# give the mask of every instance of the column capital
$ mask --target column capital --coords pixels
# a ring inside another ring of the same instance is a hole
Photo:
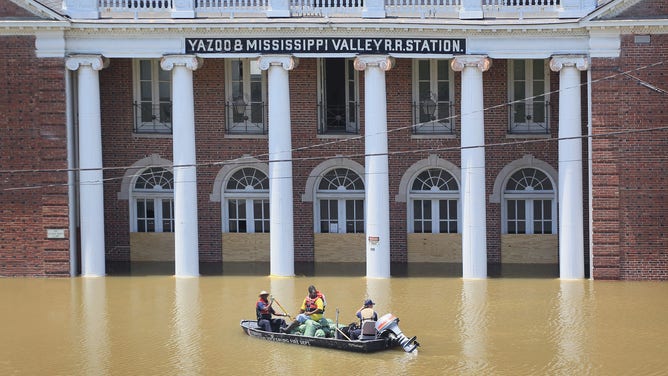
[[[564,67],[574,67],[579,70],[582,71],[588,70],[590,64],[589,59],[586,55],[554,55],[551,59],[549,64],[552,71],[558,72]]]
[[[485,55],[459,55],[455,56],[451,63],[451,68],[455,71],[463,71],[465,67],[473,67],[478,68],[481,72],[485,72],[491,67],[492,61]]]
[[[70,70],[74,71],[78,70],[82,66],[90,66],[94,70],[98,71],[105,68],[109,65],[109,60],[101,55],[70,55],[66,60],[66,67]]]
[[[176,66],[184,66],[188,69],[192,71],[196,70],[203,65],[203,59],[199,58],[194,55],[166,55],[161,58],[160,65],[162,69],[168,71],[172,70]]]
[[[379,67],[382,71],[388,71],[395,65],[395,61],[393,57],[388,56],[384,55],[360,55],[355,58],[354,63],[354,68],[359,71],[363,71],[369,66],[375,66]]]
[[[289,55],[262,55],[258,60],[260,70],[268,70],[270,66],[275,66],[279,65],[283,67],[283,69],[288,70],[288,71],[296,68],[299,62],[299,59],[293,56]]]

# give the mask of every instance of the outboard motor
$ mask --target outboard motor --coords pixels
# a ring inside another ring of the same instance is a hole
[[[415,336],[409,339],[404,335],[398,325],[399,319],[390,313],[386,313],[376,322],[375,326],[380,336],[385,336],[400,344],[406,352],[411,353],[419,346]]]

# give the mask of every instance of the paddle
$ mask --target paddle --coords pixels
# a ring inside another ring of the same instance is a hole
[[[277,303],[279,307],[284,312],[285,316],[286,316],[292,320],[291,314],[290,316],[285,309],[280,303],[279,301],[272,296],[271,295],[271,299],[272,301]]]
[[[336,330],[342,335],[349,341],[351,341],[351,340],[344,332],[340,330],[338,323],[339,311],[338,306],[336,309],[336,321],[335,326],[336,324]]]

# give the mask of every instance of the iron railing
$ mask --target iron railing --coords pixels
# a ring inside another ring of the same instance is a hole
[[[414,122],[412,129],[412,134],[454,134],[455,130],[455,119],[454,104],[451,102],[431,102],[431,106],[427,106],[425,101],[417,103],[413,103]]]
[[[134,114],[134,133],[147,133],[170,134],[172,133],[172,102],[165,102],[157,104],[146,102],[133,102]]]
[[[226,103],[226,124],[225,131],[229,134],[267,134],[267,108],[265,102],[241,103],[230,101]]]
[[[359,134],[358,104],[350,105],[325,105],[319,102],[318,107],[319,118],[318,129],[318,134]]]
[[[508,132],[511,134],[548,134],[550,129],[549,119],[550,109],[550,103],[547,101],[534,102],[530,101],[516,101],[508,104]]]

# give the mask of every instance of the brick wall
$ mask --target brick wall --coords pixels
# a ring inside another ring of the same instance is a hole
[[[594,82],[593,89],[593,120],[595,137],[593,141],[593,191],[594,215],[593,222],[594,258],[594,277],[600,279],[668,279],[668,243],[665,236],[668,205],[665,170],[668,153],[668,130],[646,131],[647,129],[665,127],[668,120],[668,114],[665,107],[666,95],[647,88],[634,79],[619,73],[625,71],[643,81],[662,89],[668,88],[668,67],[663,63],[668,56],[667,35],[651,35],[651,44],[636,44],[632,35],[622,37],[622,56],[617,59],[594,59],[592,73]],[[629,132],[617,135],[602,137],[612,132]]]
[[[31,13],[8,0],[0,0],[0,18],[24,18],[22,19],[29,18],[35,18],[35,16]]]
[[[132,62],[127,59],[112,59],[109,67],[101,71],[103,140],[105,175],[105,195],[107,258],[111,260],[129,260],[129,210],[127,201],[117,199],[124,170],[137,161],[152,154],[172,160],[172,138],[132,136]],[[207,59],[202,67],[194,72],[195,111],[198,175],[200,261],[221,262],[221,203],[210,201],[214,179],[222,166],[218,163],[235,159],[247,154],[266,160],[267,138],[234,138],[225,135],[225,109],[224,60]],[[290,72],[291,114],[293,157],[293,181],[295,260],[299,262],[314,262],[313,202],[302,202],[306,181],[313,169],[324,161],[338,155],[345,156],[363,165],[364,139],[341,139],[321,138],[317,134],[317,59],[301,59],[299,65]],[[411,138],[412,112],[412,60],[398,59],[395,66],[386,76],[390,162],[391,262],[407,262],[406,203],[394,201],[402,176],[411,165],[434,154],[459,166],[459,138]],[[557,143],[541,141],[522,143],[507,138],[507,66],[505,60],[497,60],[484,76],[485,107],[492,108],[485,113],[486,143],[493,145],[487,148],[487,197],[491,193],[495,179],[505,165],[528,154],[556,166]],[[501,261],[500,205],[489,203],[487,217],[489,262],[497,265]],[[364,75],[360,72],[360,97],[361,132],[364,133]],[[556,95],[552,97],[552,136],[556,138],[558,101]],[[455,109],[459,113],[460,74],[455,74]],[[551,79],[552,90],[558,89],[558,75],[553,73]]]
[[[668,5],[665,0],[645,0],[639,2],[612,18],[615,19],[625,19],[648,18],[662,18],[668,15]]]
[[[0,276],[69,276],[69,252],[67,168],[65,112],[65,67],[62,59],[37,59],[34,54],[34,38],[25,36],[0,36],[0,185],[0,222],[2,226],[0,233]],[[47,229],[65,230],[65,239],[47,239]],[[8,9],[0,8],[0,15]]]

